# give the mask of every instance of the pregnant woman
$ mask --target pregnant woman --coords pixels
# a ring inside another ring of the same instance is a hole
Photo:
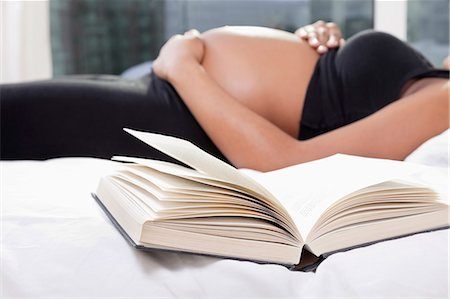
[[[372,31],[364,31],[352,37],[343,45],[338,28],[332,23],[319,22],[302,28],[294,34],[278,30],[258,27],[223,27],[200,33],[194,30],[172,37],[163,47],[154,63],[150,81],[122,81],[113,77],[96,80],[71,77],[31,83],[4,85],[0,87],[1,111],[1,159],[39,159],[64,156],[89,156],[109,158],[113,155],[130,155],[164,159],[161,154],[135,140],[121,130],[126,127],[171,135],[187,139],[214,155],[237,166],[267,171],[340,153],[395,159],[403,159],[423,142],[449,128],[449,71],[436,69],[420,54],[403,42],[388,34]]]

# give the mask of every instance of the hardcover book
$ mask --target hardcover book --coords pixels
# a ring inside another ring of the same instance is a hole
[[[384,240],[449,226],[449,206],[435,191],[414,181],[415,174],[423,170],[423,166],[396,161],[338,154],[330,157],[264,173],[247,169],[237,169],[207,153],[188,141],[167,136],[125,129],[129,133],[149,145],[181,162],[184,166],[168,162],[132,157],[113,157],[117,164],[117,172],[101,178],[94,196],[119,230],[135,247],[142,249],[163,249],[210,255],[268,263],[282,264],[294,269],[313,269],[319,261],[331,253]]]

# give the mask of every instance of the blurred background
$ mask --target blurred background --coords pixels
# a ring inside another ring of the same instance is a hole
[[[364,29],[373,28],[389,32],[408,42],[420,51],[437,66],[441,66],[442,61],[449,51],[449,0],[227,0],[223,1],[213,0],[62,0],[6,1],[1,0],[1,82],[16,82],[74,74],[120,74],[130,78],[149,68],[148,62],[156,57],[161,46],[171,35],[195,28],[201,31],[224,25],[256,25],[277,28],[293,32],[299,27],[321,19],[338,23],[347,38]]]

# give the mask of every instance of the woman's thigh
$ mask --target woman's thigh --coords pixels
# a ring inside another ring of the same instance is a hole
[[[127,155],[163,159],[169,158],[132,137],[123,131],[124,127],[166,134],[188,139],[218,157],[224,158],[204,132],[172,87],[167,82],[152,76],[149,82],[124,80],[113,76],[76,77],[17,84],[1,85],[0,90],[1,112],[1,159],[42,159],[69,156],[83,156],[109,158],[114,155]]]

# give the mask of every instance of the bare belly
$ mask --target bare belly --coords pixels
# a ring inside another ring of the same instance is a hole
[[[298,37],[293,34],[278,30],[260,27],[226,27],[210,30],[201,35],[205,43],[205,55],[202,63],[205,69],[218,84],[233,97],[292,136],[297,137],[300,119],[307,87],[319,55]]]

